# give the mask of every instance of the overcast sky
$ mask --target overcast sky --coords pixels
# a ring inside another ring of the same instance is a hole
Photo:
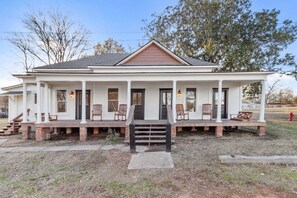
[[[141,29],[144,25],[142,19],[150,19],[150,15],[155,12],[160,14],[167,6],[176,4],[177,0],[86,0],[1,0],[0,3],[0,68],[0,87],[16,84],[18,80],[11,76],[11,73],[19,73],[23,71],[22,67],[19,62],[19,58],[16,51],[6,39],[14,32],[24,32],[22,21],[24,14],[32,10],[46,10],[58,8],[62,10],[75,21],[83,25],[91,32],[90,37],[90,46],[94,46],[97,41],[101,42],[110,37],[116,39],[126,47],[136,51],[139,43],[143,43],[147,42]],[[253,0],[252,9],[254,10],[271,9],[275,8],[281,10],[280,20],[291,19],[297,22],[297,17],[296,13],[297,1],[293,0],[279,1],[281,0]],[[269,76],[269,82],[278,79],[282,79],[280,86],[285,87],[291,87],[297,95],[297,81],[290,77],[275,75]],[[297,42],[289,47],[287,51],[297,55]]]

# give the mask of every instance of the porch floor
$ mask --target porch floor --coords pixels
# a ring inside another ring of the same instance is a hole
[[[97,120],[87,120],[87,122],[85,123],[81,123],[81,120],[56,120],[58,121],[53,121],[46,123],[36,123],[35,125],[38,127],[50,127],[65,128],[88,127],[92,128],[99,127],[120,127],[118,128],[126,127],[126,121],[118,120],[120,121],[108,120],[101,120],[103,121]]]
[[[221,121],[223,122],[216,122],[216,120],[193,120],[189,119],[191,120],[184,120],[176,121],[175,125],[173,126],[178,127],[208,127],[225,126],[229,126],[233,127],[240,126],[266,126],[266,122],[260,122],[255,120],[247,121],[241,121],[231,120],[225,119]]]
[[[126,127],[126,121],[118,120],[120,121],[108,120],[102,120],[104,121],[96,120],[87,120],[87,123],[81,123],[81,120],[60,120],[56,121],[52,121],[48,123],[40,123],[34,124],[38,127],[54,127],[63,128],[72,127],[70,128],[79,127],[91,127],[89,128],[98,127]],[[221,121],[223,122],[216,122],[216,120],[195,120],[189,119],[191,120],[182,120],[178,121],[177,120],[173,127],[203,127],[207,126],[211,127],[222,126],[233,126],[231,127],[240,126],[266,126],[266,122],[260,122],[255,120],[247,121],[223,120]],[[134,123],[137,124],[165,124],[168,122],[165,120],[135,120]]]

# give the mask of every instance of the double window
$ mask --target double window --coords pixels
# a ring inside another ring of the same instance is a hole
[[[66,90],[57,90],[57,112],[59,113],[66,112],[67,100]]]
[[[190,112],[195,112],[196,110],[196,88],[187,88],[186,91],[186,110]]]
[[[118,110],[118,89],[116,88],[112,88],[114,89],[108,89],[108,112],[113,112]]]

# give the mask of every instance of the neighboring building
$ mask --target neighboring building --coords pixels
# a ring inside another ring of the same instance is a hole
[[[0,96],[0,118],[7,118],[8,114],[8,96]]]
[[[265,85],[267,76],[272,72],[212,72],[219,66],[215,64],[191,58],[176,55],[154,40],[153,40],[131,54],[105,54],[97,55],[67,62],[37,67],[31,72],[12,75],[23,80],[24,84],[3,88],[10,97],[9,102],[9,120],[30,108],[29,116],[23,116],[26,122],[35,122],[38,131],[40,127],[42,132],[45,127],[57,128],[61,127],[70,128],[79,127],[81,131],[81,139],[87,128],[92,128],[109,127],[116,127],[125,128],[127,123],[119,121],[112,122],[114,118],[114,110],[118,109],[119,104],[128,104],[127,115],[131,105],[135,105],[135,120],[142,120],[153,123],[167,118],[167,104],[172,107],[174,124],[172,132],[173,139],[175,135],[175,127],[190,126],[205,126],[216,127],[218,134],[222,133],[223,126],[241,126],[245,122],[230,123],[230,114],[235,114],[242,110],[242,86],[248,84],[261,81]],[[176,121],[176,104],[182,104],[185,110],[189,112],[190,121]],[[92,110],[94,104],[102,104],[102,115],[103,121],[90,121]],[[212,104],[212,121],[202,121],[202,104]],[[265,99],[262,99],[262,106],[259,121],[250,122],[251,126],[265,127],[264,112]],[[46,115],[43,121],[42,113],[58,115],[58,121],[49,121]],[[130,136],[126,130],[126,139]],[[22,103],[24,98],[27,103]]]

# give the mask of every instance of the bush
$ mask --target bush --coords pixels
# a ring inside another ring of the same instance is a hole
[[[110,128],[108,130],[108,136],[106,138],[107,143],[112,144],[118,144],[119,142],[119,138],[120,134],[115,130]]]

